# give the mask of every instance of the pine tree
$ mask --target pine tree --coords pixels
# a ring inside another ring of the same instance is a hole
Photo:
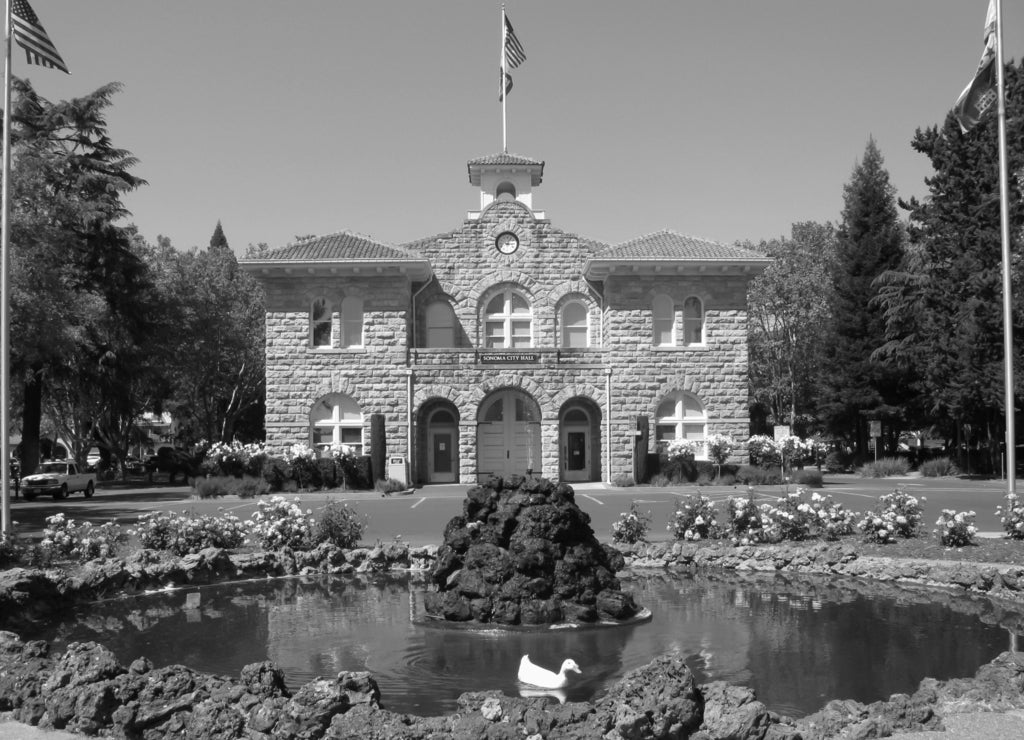
[[[881,154],[873,138],[869,138],[862,160],[855,165],[851,178],[844,188],[844,207],[838,232],[836,269],[833,278],[832,322],[822,383],[823,391],[821,410],[827,427],[834,433],[855,443],[858,459],[867,457],[869,420],[881,418],[890,447],[894,446],[896,429],[905,390],[900,371],[872,356],[885,342],[883,309],[877,303],[876,277],[898,266],[903,253],[904,230],[899,220],[895,195]]]
[[[209,243],[210,250],[211,249],[221,248],[230,250],[229,244],[224,234],[221,222],[219,219]]]

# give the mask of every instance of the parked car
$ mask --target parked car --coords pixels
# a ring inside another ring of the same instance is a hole
[[[141,459],[131,456],[126,456],[123,461],[123,468],[126,473],[132,475],[143,475],[146,471],[146,465]]]
[[[52,495],[55,500],[67,498],[71,493],[82,491],[87,499],[94,495],[96,479],[94,473],[82,471],[80,472],[76,463],[72,461],[43,461],[34,474],[21,478],[21,494],[29,502],[39,495]]]

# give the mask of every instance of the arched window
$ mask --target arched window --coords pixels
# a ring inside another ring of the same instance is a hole
[[[514,185],[510,182],[504,181],[497,186],[495,194],[495,199],[499,201],[514,201],[516,198],[516,190]]]
[[[485,311],[485,344],[486,348],[507,349],[527,348],[532,346],[532,313],[529,303],[522,295],[510,288],[506,288],[488,301]]]
[[[337,445],[348,445],[356,455],[361,455],[363,448],[362,434],[363,426],[363,414],[357,402],[346,394],[329,394],[316,402],[310,412],[311,444],[323,454],[328,453],[331,447]]]
[[[331,303],[324,298],[318,298],[313,301],[311,305],[309,319],[310,347],[333,347],[333,328],[334,324]]]
[[[695,455],[697,459],[706,459],[707,455],[705,446],[707,419],[703,405],[697,397],[691,394],[681,392],[669,396],[658,406],[656,414],[656,439],[660,446],[671,441],[685,439],[689,440],[697,445]]]
[[[577,301],[570,301],[563,306],[561,313],[561,346],[565,348],[585,348],[589,346],[589,313],[584,303]]]
[[[425,347],[432,348],[450,348],[455,347],[455,315],[453,309],[446,301],[440,300],[429,303],[425,311],[426,329],[426,336]]]
[[[653,346],[675,346],[675,306],[671,298],[667,295],[659,294],[654,297],[653,304]]]
[[[360,298],[349,296],[344,299],[341,304],[342,314],[342,324],[341,347],[363,347],[363,303]]]
[[[683,344],[687,346],[704,344],[704,324],[703,305],[699,298],[692,296],[686,299],[683,305]]]

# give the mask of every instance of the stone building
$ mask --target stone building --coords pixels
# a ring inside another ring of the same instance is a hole
[[[456,230],[395,246],[347,232],[302,240],[240,264],[260,280],[266,291],[267,446],[277,454],[295,441],[325,449],[337,442],[367,451],[371,415],[383,417],[388,458],[405,457],[414,483],[472,482],[491,474],[531,473],[568,481],[610,481],[620,475],[634,475],[634,454],[657,450],[658,442],[684,437],[700,442],[713,432],[744,438],[748,430],[746,297],[747,283],[768,264],[763,255],[665,230],[612,246],[558,230],[533,203],[533,190],[542,184],[544,162],[506,153],[470,160],[468,181],[480,191],[480,204]]]

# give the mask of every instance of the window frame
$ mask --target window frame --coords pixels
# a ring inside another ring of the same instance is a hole
[[[659,403],[655,411],[655,441],[660,451],[662,443],[677,439],[699,439],[700,444],[695,456],[695,460],[708,460],[707,444],[709,420],[706,407],[697,395],[684,391],[669,394]],[[668,402],[673,402],[673,415],[659,417],[659,413]],[[700,414],[687,414],[687,399],[692,401],[700,410]],[[687,435],[688,427],[691,431],[693,427],[700,427],[700,437],[696,438]],[[662,430],[671,426],[672,437],[663,435]]]
[[[674,300],[666,294],[660,293],[654,296],[651,303],[652,317],[652,345],[656,347],[672,347],[677,346],[677,326],[675,306]],[[666,332],[667,332],[667,341],[660,341]]]
[[[487,349],[520,350],[534,347],[533,324],[533,307],[527,295],[516,287],[507,286],[489,295],[483,305],[483,327],[482,346]],[[513,345],[513,339],[518,336],[515,332],[516,324],[524,322],[528,326],[527,345]],[[500,328],[502,342],[500,346],[492,343],[491,326]],[[514,303],[516,297],[526,305],[526,313],[516,313]],[[488,311],[497,298],[502,298],[502,312]]]
[[[582,299],[570,299],[563,304],[559,312],[559,347],[566,349],[586,349],[591,347],[591,322],[589,306]],[[566,314],[568,310],[578,306],[582,311],[583,326],[581,327],[577,324],[571,324],[567,321]],[[578,332],[582,327],[583,346],[573,346],[569,338],[571,335],[567,333],[572,329]]]
[[[346,296],[341,303],[341,330],[339,336],[339,346],[343,349],[355,349],[364,347],[364,334],[365,328],[363,299],[356,296]],[[350,335],[359,334],[355,339]]]
[[[699,296],[691,295],[686,298],[683,303],[683,346],[704,346],[706,342],[706,328],[704,302]],[[691,340],[690,335],[693,328],[697,329],[698,336],[697,340]],[[695,303],[697,307],[696,317],[691,315],[690,308]]]
[[[323,295],[310,300],[308,316],[308,346],[313,349],[331,349],[335,347],[336,327],[334,319],[335,315],[332,302]],[[327,343],[317,343],[317,328],[327,325]],[[316,306],[322,303],[323,309],[318,319],[317,317]]]
[[[454,309],[448,301],[443,299],[436,299],[428,303],[424,311],[424,348],[440,349],[456,347],[456,325],[457,321]],[[448,343],[438,343],[433,340],[433,335],[434,333],[446,332]],[[438,309],[444,312],[444,318],[448,320],[448,324],[436,323],[431,319],[436,318],[436,314]],[[433,312],[435,317],[431,317]]]
[[[322,457],[329,457],[331,447],[336,444],[343,444],[353,447],[356,455],[362,455],[365,447],[364,436],[365,415],[357,401],[347,394],[341,393],[332,393],[317,399],[311,407],[308,415],[309,423],[309,444]],[[330,441],[318,439],[317,429],[329,431]],[[330,412],[328,417],[315,415],[320,408]],[[353,442],[351,432],[357,430],[359,442]],[[352,411],[358,412],[358,419],[352,418]]]

